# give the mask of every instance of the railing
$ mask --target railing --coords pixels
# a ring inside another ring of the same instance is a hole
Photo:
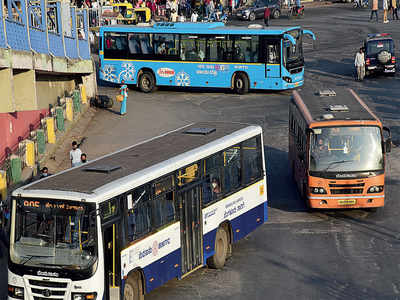
[[[90,59],[90,52],[88,31],[89,23],[88,9],[77,9],[68,5],[63,4],[59,1],[31,0],[7,0],[5,1],[0,1],[0,48],[3,48],[22,51],[31,51],[43,54],[49,54],[53,56],[71,59]]]

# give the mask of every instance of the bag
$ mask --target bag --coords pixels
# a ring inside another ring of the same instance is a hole
[[[123,102],[124,99],[123,95],[119,94],[116,96],[117,103],[118,102]]]

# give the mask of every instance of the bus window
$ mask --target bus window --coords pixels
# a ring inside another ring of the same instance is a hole
[[[152,34],[128,34],[128,42],[129,58],[145,58],[149,59],[154,53],[153,54],[152,41]]]
[[[258,60],[258,36],[233,36],[234,43],[233,60],[233,61],[238,62],[257,62]]]
[[[199,177],[199,166],[196,162],[196,164],[191,165],[178,171],[177,180],[178,178],[178,185],[181,186],[183,185],[191,182],[198,179]]]
[[[261,145],[261,141],[260,137],[255,137],[242,143],[243,162],[244,184],[248,184],[261,177],[262,173],[262,168]]]
[[[206,40],[205,38],[194,35],[181,35],[181,49],[180,54],[181,60],[192,61],[204,61],[205,59],[206,47]]]
[[[175,210],[176,212],[173,192],[174,188],[174,177],[170,175],[161,179],[154,183],[154,192],[155,198],[153,202],[154,227],[159,227],[164,225],[174,220],[175,220]]]
[[[221,152],[213,155],[205,160],[205,164],[204,168],[205,172],[205,180],[203,184],[203,206],[207,205],[214,202],[219,198],[221,198],[223,194],[222,178],[222,174],[224,163],[223,156]]]
[[[155,56],[158,58],[170,58],[175,56],[178,57],[179,41],[178,36],[173,34],[154,34],[154,40],[153,38]]]
[[[107,32],[106,31],[104,41],[105,39],[104,48],[104,58],[119,59],[123,59],[127,57],[127,48],[128,50],[127,35],[124,33],[119,33]]]
[[[238,188],[241,184],[241,162],[240,145],[236,145],[224,151],[224,182],[225,192],[228,193],[232,192]]]
[[[145,234],[151,231],[152,225],[152,208],[150,198],[150,188],[149,184],[148,184],[135,189],[127,198],[130,202],[127,207],[132,209],[129,209],[127,218],[128,232],[128,240],[132,241]]]
[[[226,40],[226,36],[214,36],[212,37],[208,37],[207,40],[207,60],[213,62],[222,62],[226,61],[226,54],[227,50],[226,47],[227,43]]]

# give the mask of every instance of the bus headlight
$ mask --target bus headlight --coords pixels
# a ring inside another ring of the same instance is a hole
[[[284,76],[283,75],[282,79],[287,82],[290,83],[292,83],[292,79],[290,77]]]
[[[8,296],[19,299],[24,299],[24,288],[22,287],[18,287],[10,285],[8,285]]]
[[[372,186],[368,189],[368,193],[379,193],[383,191],[384,187],[382,186]]]
[[[97,296],[97,293],[72,293],[72,300],[95,300]]]
[[[310,187],[310,193],[315,194],[327,194],[326,190],[324,188],[320,187]]]

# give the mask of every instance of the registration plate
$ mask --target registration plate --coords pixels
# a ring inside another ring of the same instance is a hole
[[[342,200],[338,200],[338,204],[341,205],[355,205],[356,203],[356,199],[344,199]]]

